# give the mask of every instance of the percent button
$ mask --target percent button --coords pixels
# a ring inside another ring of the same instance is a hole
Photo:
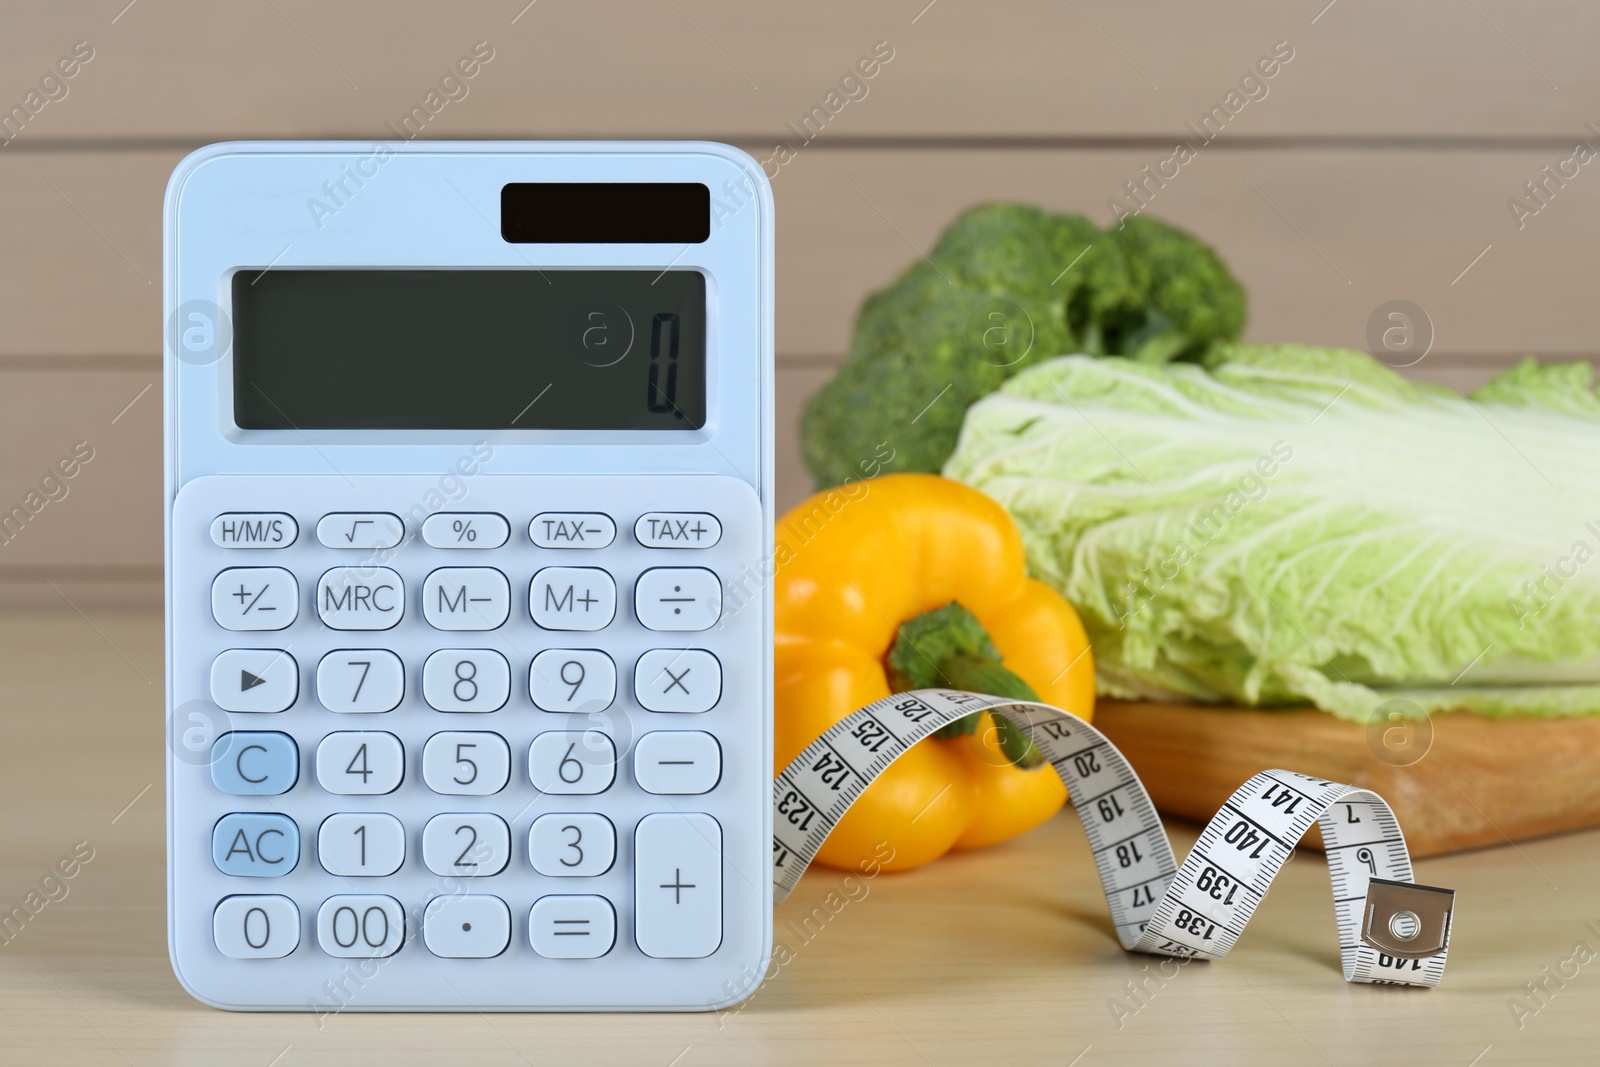
[[[509,524],[503,516],[493,513],[435,513],[425,520],[422,526],[423,540],[431,547],[445,549],[491,549],[501,547],[509,538]]]

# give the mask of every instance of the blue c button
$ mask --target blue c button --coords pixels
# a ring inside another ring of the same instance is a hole
[[[279,732],[236,732],[224,733],[213,745],[210,772],[216,788],[225,794],[245,796],[270,796],[285,793],[296,784],[299,772],[298,747],[289,735]]]

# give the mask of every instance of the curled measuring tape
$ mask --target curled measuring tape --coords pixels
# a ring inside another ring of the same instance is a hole
[[[775,778],[773,872],[776,902],[793,889],[833,828],[868,784],[916,742],[957,719],[986,709],[1005,716],[1026,731],[1058,773],[1086,830],[1118,935],[1124,949],[1166,956],[1220,959],[1231,949],[1273,880],[1314,821],[1321,827],[1331,877],[1344,975],[1351,982],[1436,986],[1443,976],[1455,893],[1413,883],[1410,857],[1399,825],[1384,798],[1368,790],[1280,770],[1258,773],[1235,791],[1203,831],[1181,867],[1143,784],[1119,750],[1098,730],[1065,711],[1043,704],[948,690],[917,690],[893,694],[849,715],[818,737]]]

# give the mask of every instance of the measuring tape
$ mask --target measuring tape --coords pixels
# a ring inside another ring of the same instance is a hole
[[[1126,950],[1169,956],[1220,959],[1232,948],[1269,886],[1314,821],[1321,829],[1330,871],[1344,975],[1348,982],[1437,986],[1446,964],[1454,891],[1414,884],[1410,858],[1399,824],[1384,799],[1371,791],[1281,770],[1263,771],[1234,792],[1204,830],[1181,867],[1144,786],[1121,752],[1092,725],[1050,705],[949,690],[914,690],[891,695],[854,712],[821,735],[777,776],[774,787],[773,873],[776,903],[794,888],[833,828],[872,781],[915,743],[947,724],[979,711],[995,711],[1026,731],[1064,783],[1089,839],[1119,939]]]

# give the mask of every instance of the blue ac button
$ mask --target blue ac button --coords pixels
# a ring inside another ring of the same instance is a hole
[[[228,875],[252,877],[278,877],[288,874],[298,863],[300,845],[298,827],[288,816],[272,813],[234,813],[226,815],[216,823],[213,833],[213,858],[218,869]]]

